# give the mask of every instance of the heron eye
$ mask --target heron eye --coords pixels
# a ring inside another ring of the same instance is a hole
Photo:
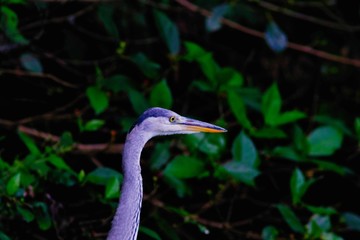
[[[171,116],[169,119],[169,122],[173,122],[177,119],[176,118],[175,116]]]

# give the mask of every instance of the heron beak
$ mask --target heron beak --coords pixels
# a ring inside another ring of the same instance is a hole
[[[189,118],[183,118],[183,122],[182,120],[179,124],[181,124],[184,128],[184,130],[196,132],[205,132],[214,133],[227,132],[227,130],[221,127],[208,123],[204,122]]]

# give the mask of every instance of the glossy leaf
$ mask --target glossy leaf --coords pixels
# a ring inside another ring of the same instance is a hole
[[[343,138],[343,134],[337,129],[333,127],[329,126],[322,126],[317,128],[310,133],[308,137],[309,149],[309,155],[312,156],[328,156],[332,155],[335,151],[341,147]]]
[[[186,54],[183,57],[184,60],[191,62],[199,59],[199,58],[207,53],[202,47],[195,43],[186,41],[185,40],[184,45],[186,50]]]
[[[150,104],[155,107],[160,107],[169,109],[172,107],[172,103],[173,101],[171,91],[168,85],[166,80],[162,80],[154,86],[150,94]]]
[[[21,173],[17,173],[11,177],[7,183],[6,188],[7,194],[12,195],[14,195],[18,190],[20,186],[21,178]]]
[[[35,218],[34,214],[29,210],[25,208],[18,206],[17,205],[17,210],[18,212],[22,217],[24,221],[28,223],[33,221]],[[1,240],[1,236],[0,238]]]
[[[121,184],[122,180],[122,175],[118,172],[110,168],[104,167],[100,167],[98,168],[97,168],[86,176],[86,180],[92,183],[100,185],[104,185],[106,186],[109,181],[114,177],[118,179]]]
[[[232,160],[232,161],[225,163],[223,166],[227,173],[231,175],[234,179],[238,181],[243,182],[251,186],[255,186],[255,179],[260,173],[257,169],[251,166],[249,166],[241,162],[236,161]]]
[[[292,195],[292,200],[294,204],[296,204],[300,203],[302,197],[305,192],[304,193],[306,182],[306,180],[303,174],[300,169],[296,168],[293,172],[290,182],[290,187]]]
[[[18,130],[18,134],[23,143],[25,144],[27,148],[30,152],[31,154],[36,155],[40,155],[41,153],[39,149],[36,145],[32,138],[26,135],[26,134],[19,131]]]
[[[267,227],[263,228],[262,233],[262,240],[276,240],[278,236],[279,232],[274,226],[265,226]]]
[[[276,147],[273,151],[273,154],[276,156],[280,157],[294,161],[300,161],[304,160],[292,147],[288,146],[278,146],[280,147]]]
[[[180,49],[180,38],[178,29],[176,25],[163,13],[155,9],[154,13],[156,24],[162,38],[165,42],[171,54],[176,55],[179,53]]]
[[[224,4],[219,5],[212,9],[211,13],[213,13],[208,17],[206,19],[206,28],[209,32],[213,32],[219,30],[221,27],[221,23],[220,21],[222,17],[226,14],[229,8],[228,4],[224,3]]]
[[[262,100],[262,104],[261,109],[264,117],[265,123],[271,126],[276,124],[276,122],[280,113],[282,102],[280,94],[276,83],[275,83],[267,89],[263,95]]]
[[[232,154],[233,160],[240,162],[250,167],[252,167],[256,166],[257,160],[257,150],[254,144],[250,138],[242,131],[235,139],[232,146]]]
[[[252,129],[252,125],[250,121],[247,116],[247,113],[245,105],[243,100],[241,96],[239,96],[236,92],[232,91],[229,91],[228,94],[228,103],[232,112],[236,118],[236,119],[244,128],[248,129]]]
[[[134,89],[133,89],[128,92],[128,95],[133,108],[138,115],[142,114],[145,110],[149,108],[149,107],[148,103],[143,94],[142,94],[138,91]]]
[[[18,29],[18,17],[16,13],[12,10],[6,6],[1,6],[0,9],[0,28],[4,31],[5,35],[15,43],[22,44],[24,45],[29,43],[29,41],[22,35]]]
[[[152,155],[150,159],[150,168],[153,170],[159,170],[167,163],[171,156],[169,148],[170,148],[170,144],[169,142],[165,142],[163,143],[159,143],[155,145],[155,148]]]
[[[43,72],[43,68],[41,63],[37,57],[30,53],[25,53],[20,56],[20,61],[24,69],[25,69],[31,72],[37,73],[41,73]]]
[[[360,215],[350,212],[346,212],[342,214],[343,219],[344,218],[346,225],[348,229],[360,232]]]
[[[96,114],[99,114],[103,112],[108,108],[109,104],[109,100],[107,94],[96,86],[91,86],[87,88],[86,93],[88,98],[90,102],[91,107],[92,107]]]
[[[0,230],[0,240],[12,240],[10,237]]]
[[[95,131],[101,128],[105,123],[105,121],[100,119],[93,119],[85,123],[84,127],[83,128],[84,131]]]
[[[163,172],[164,175],[169,176],[176,177],[174,178],[184,179],[197,177],[204,173],[205,169],[204,166],[205,166],[204,162],[196,158],[188,156],[182,155],[178,155],[180,156],[176,156],[173,160],[169,162]]]
[[[330,230],[331,226],[330,218],[327,216],[315,215],[313,216],[312,216],[309,222],[306,226],[306,234],[312,238],[315,239],[319,239],[322,234]]]
[[[305,228],[304,227],[298,218],[292,210],[286,205],[282,204],[278,204],[277,207],[283,218],[292,230],[299,233],[303,233],[305,232]]]
[[[286,49],[288,41],[287,42],[287,37],[286,35],[274,21],[270,21],[272,22],[269,22],[266,28],[265,35],[264,33],[265,40],[268,45],[274,52],[278,53],[282,52]]]
[[[155,79],[159,77],[159,71],[161,67],[159,64],[149,59],[145,54],[141,53],[136,53],[138,54],[133,55],[130,57],[132,61],[136,64],[139,70],[147,77],[151,79]]]
[[[277,126],[293,122],[298,120],[301,119],[305,118],[307,116],[302,112],[297,110],[293,110],[293,111],[284,112],[278,115],[270,125]]]
[[[112,5],[108,4],[100,4],[98,5],[97,14],[98,18],[99,18],[104,25],[104,26],[106,30],[109,34],[117,39],[119,39],[119,33],[116,25],[113,19],[114,13],[114,8]]]
[[[198,58],[197,60],[203,73],[207,78],[214,88],[218,83],[217,80],[217,75],[220,68],[213,58],[212,54],[210,53],[206,53]]]
[[[315,214],[324,215],[332,215],[337,214],[337,213],[336,209],[335,209],[331,207],[321,207],[309,205],[305,205],[306,208],[310,211]]]
[[[64,160],[64,159],[54,154],[51,154],[48,159],[49,162],[58,169],[63,170],[65,170],[71,172],[75,174],[71,168]]]
[[[118,177],[117,176],[113,176],[109,178],[106,184],[105,193],[105,198],[107,199],[118,198],[120,193],[120,182]]]
[[[139,227],[139,232],[151,238],[151,239],[160,240],[161,240],[161,238],[158,233],[157,233],[153,230],[149,228],[142,226]]]

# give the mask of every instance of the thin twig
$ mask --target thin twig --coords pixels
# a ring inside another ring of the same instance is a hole
[[[13,70],[14,69],[0,69],[0,75],[5,74],[9,74],[17,76],[26,77],[32,77],[49,79],[65,87],[74,88],[78,88],[78,86],[71,83],[69,83],[51,74],[45,73],[28,72],[17,69]]]
[[[321,58],[326,60],[343,64],[350,65],[360,68],[360,60],[356,59],[353,59],[337,55],[312,48],[308,46],[295,43],[289,41],[287,47],[291,49]],[[240,24],[225,18],[223,18],[220,20],[222,24],[252,36],[260,38],[264,38],[264,33],[244,26]],[[205,9],[201,8],[194,4],[186,0],[174,0],[185,8],[193,12],[198,12],[202,15],[206,17],[211,16],[212,12]]]

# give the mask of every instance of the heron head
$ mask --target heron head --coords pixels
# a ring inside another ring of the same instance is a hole
[[[130,130],[131,131],[136,128],[148,133],[153,136],[161,135],[180,134],[188,134],[200,132],[210,132],[215,133],[222,132],[226,132],[227,130],[221,127],[208,123],[185,117],[182,116],[172,111],[166,109],[155,107],[157,108],[151,108],[145,111],[139,118],[134,125]]]

